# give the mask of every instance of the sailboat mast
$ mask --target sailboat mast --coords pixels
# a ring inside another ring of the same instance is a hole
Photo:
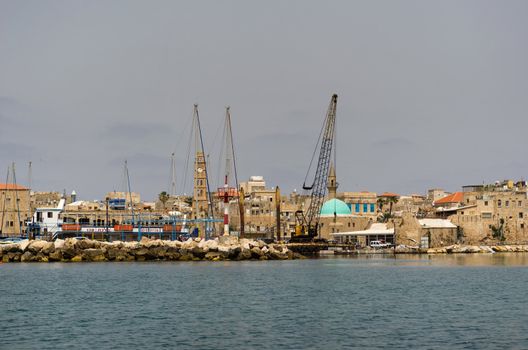
[[[7,192],[9,180],[10,171],[10,167],[8,166],[5,185],[6,186],[6,190],[4,195],[4,199],[2,207],[2,219],[1,223],[0,232],[3,232],[4,227],[4,223],[6,211],[6,204],[7,196],[8,192]]]
[[[20,214],[20,207],[18,195],[17,185],[16,176],[15,164],[13,161],[12,165],[13,179],[13,185],[14,183],[13,189],[15,193],[15,198],[17,214],[19,231],[19,235],[22,236],[22,224]]]
[[[226,108],[225,125],[226,131],[225,136],[226,134],[226,154],[225,171],[224,194],[224,203],[223,201],[224,209],[224,235],[229,235],[229,179],[231,162],[229,153],[233,149],[229,145],[231,140],[230,129],[230,108],[228,105]]]
[[[134,204],[132,198],[131,188],[130,181],[129,172],[127,162],[127,160],[125,160],[125,166],[124,164],[125,169],[125,173],[127,184],[127,189],[129,197],[131,210],[132,218],[132,225],[134,225],[135,221],[134,208]]]
[[[175,196],[176,194],[176,178],[175,159],[175,153],[172,153],[171,158],[171,183],[169,191],[169,195],[171,196]]]
[[[209,173],[207,167],[208,160],[206,154],[203,141],[203,138],[200,121],[198,109],[198,105],[196,103],[194,106],[194,117],[196,124],[196,131],[197,135],[196,140],[197,141],[196,148],[200,147],[202,153],[204,158],[204,167],[203,171],[205,172],[205,177],[207,205],[207,219],[213,219],[213,205],[212,201],[211,196],[210,186],[208,178],[209,178]],[[207,229],[208,229],[207,221],[206,220],[205,231],[206,238],[208,235]],[[211,229],[214,231],[214,224]]]
[[[28,206],[27,221],[28,223],[26,229],[28,238],[31,239],[30,234],[30,226],[29,224],[31,219],[31,224],[33,224],[33,219],[31,213],[31,201],[32,181],[32,161],[29,161],[28,168],[28,183],[29,191]]]

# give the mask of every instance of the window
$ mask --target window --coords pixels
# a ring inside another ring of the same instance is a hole
[[[523,218],[523,212],[519,212],[519,218]]]
[[[481,218],[484,219],[491,219],[492,217],[492,213],[490,212],[485,212],[481,213]]]
[[[518,202],[518,206],[521,207],[522,207],[522,201],[519,200]]]
[[[368,205],[369,204],[365,203],[363,205],[363,212],[366,213],[368,212]]]
[[[370,212],[375,212],[375,204],[370,204]]]
[[[484,205],[487,206],[488,206],[488,201],[484,201]]]
[[[502,206],[502,202],[499,198],[499,200],[497,200],[497,206],[500,207]]]
[[[348,224],[348,227],[352,226],[351,225],[350,221]]]
[[[508,207],[509,205],[509,200],[506,200],[505,203],[505,207]]]
[[[520,226],[521,229],[524,229],[524,223],[521,223]]]
[[[47,218],[53,218],[53,212],[47,212]]]
[[[360,212],[360,205],[361,204],[357,203],[355,205],[355,212],[358,213]]]

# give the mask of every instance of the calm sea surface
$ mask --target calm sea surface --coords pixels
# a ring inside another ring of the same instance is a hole
[[[528,254],[495,254],[491,255],[457,255],[430,257],[422,256],[332,258],[293,261],[251,262],[209,262],[37,264],[0,264],[0,349],[56,349],[60,348],[89,349],[171,348],[222,349],[312,349],[370,348],[489,349],[505,348],[528,349]]]

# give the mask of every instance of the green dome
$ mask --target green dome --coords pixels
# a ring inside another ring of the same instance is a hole
[[[327,201],[326,201],[322,207],[321,210],[320,215],[323,216],[334,216],[334,213],[339,216],[346,215],[350,215],[352,214],[350,209],[346,203],[338,199],[331,199]]]

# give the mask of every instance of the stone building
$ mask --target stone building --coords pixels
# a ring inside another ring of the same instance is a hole
[[[510,243],[524,243],[528,242],[528,230],[526,218],[528,214],[528,198],[526,188],[520,189],[505,189],[501,188],[484,188],[480,191],[474,192],[463,192],[462,205],[457,208],[449,218],[453,223],[461,227],[464,241],[473,244],[491,241],[504,241]]]
[[[343,192],[338,194],[338,198],[345,202],[348,206],[352,215],[359,216],[364,216],[375,219],[377,217],[379,208],[378,207],[377,196],[376,192],[362,191],[360,192]]]
[[[401,244],[411,246],[419,246],[425,248],[435,248],[454,244],[460,241],[457,226],[447,219],[417,219],[412,213],[408,212],[402,214],[402,216],[394,220],[395,230],[395,236],[396,244]]]
[[[30,189],[23,186],[12,184],[0,184],[0,205],[1,209],[0,216],[0,237],[16,237],[26,235],[26,224],[31,217],[30,206]]]
[[[262,176],[251,176],[249,182],[242,182],[240,186],[244,191],[245,196],[244,201],[244,236],[250,238],[272,238],[276,236],[276,227],[277,223],[276,216],[276,189],[272,189],[266,188],[266,183]],[[234,232],[240,232],[240,211],[238,198],[234,198],[229,205],[230,229]],[[287,198],[281,196],[281,207],[283,207],[288,203]],[[287,208],[288,218],[291,214],[291,209],[289,205]],[[284,226],[289,228],[289,224]]]

